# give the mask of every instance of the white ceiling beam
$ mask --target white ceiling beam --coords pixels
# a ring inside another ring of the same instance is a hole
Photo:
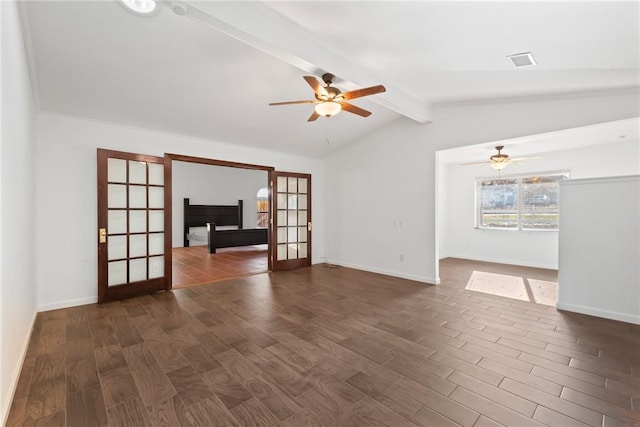
[[[325,44],[323,40],[303,27],[261,2],[239,1],[225,1],[178,3],[163,0],[164,5],[170,8],[177,4],[186,8],[186,17],[201,23],[309,73],[316,73],[318,69],[327,70],[345,80],[344,89],[351,90],[359,87],[383,83],[388,91],[367,99],[420,123],[430,122],[430,113],[429,108],[392,83],[381,79]]]

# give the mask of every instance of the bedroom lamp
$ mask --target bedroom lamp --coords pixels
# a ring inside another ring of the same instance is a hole
[[[315,106],[315,110],[318,114],[326,117],[330,117],[337,114],[341,111],[342,107],[340,104],[334,101],[325,101],[320,103]]]

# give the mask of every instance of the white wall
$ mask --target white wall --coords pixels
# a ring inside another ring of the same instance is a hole
[[[494,141],[640,116],[637,90],[576,96],[525,98],[483,103],[437,106],[433,107],[433,123],[421,125],[404,118],[329,157],[326,164],[327,186],[327,203],[337,214],[327,215],[327,236],[328,260],[335,263],[434,283],[438,280],[438,263],[436,245],[436,151],[443,149]],[[404,227],[394,227],[401,220]],[[399,254],[404,254],[404,261],[399,260]]]
[[[257,191],[261,188],[268,186],[268,172],[263,170],[256,170],[217,166],[204,164],[172,161],[172,221],[173,225],[172,236],[173,247],[183,247],[183,217],[183,198],[190,198],[190,204],[217,205],[237,205],[238,200],[243,200],[243,228],[256,228],[257,220],[256,204],[257,200]],[[190,242],[190,246],[206,245],[206,241]]]
[[[453,257],[553,269],[558,269],[558,233],[554,231],[525,231],[482,229],[474,229],[475,213],[474,194],[476,178],[495,177],[499,174],[487,165],[472,165],[448,164],[444,171],[447,184],[443,192],[448,196],[446,200],[440,199],[440,203],[446,207],[444,216],[447,220],[443,226],[446,230],[440,242],[440,258]],[[512,175],[561,171],[569,171],[572,178],[586,178],[610,176],[621,176],[640,173],[640,141],[630,141],[586,147],[578,149],[559,151],[544,155],[541,159],[531,160],[521,165],[512,164],[499,175],[504,177]]]
[[[38,208],[35,221],[38,227],[36,256],[39,261],[36,274],[39,309],[44,310],[93,302],[97,301],[97,263],[96,148],[100,148],[162,156],[165,152],[206,158],[270,166],[282,171],[312,173],[313,221],[313,263],[319,262],[325,254],[324,235],[326,231],[324,212],[324,174],[323,161],[189,137],[48,114],[38,114],[37,119],[37,192]]]
[[[436,238],[436,258],[439,260],[447,256],[442,254],[446,249],[442,243],[448,240],[449,219],[448,215],[449,197],[450,199],[448,176],[447,169],[447,165],[440,161],[440,152],[436,152],[436,167],[435,171],[436,177],[436,192],[435,197],[437,209],[435,213],[436,229],[435,240]]]
[[[626,177],[572,180],[561,183],[562,201],[560,209],[560,252],[557,307],[566,310],[640,324],[640,239],[640,175]]]
[[[34,244],[35,240],[34,157],[35,138],[34,133],[35,111],[32,91],[29,79],[18,11],[16,1],[1,1],[0,5],[1,25],[1,82],[0,91],[1,105],[0,126],[1,130],[0,145],[0,251],[1,255],[0,278],[0,424],[4,423],[12,399],[36,312],[36,300]]]

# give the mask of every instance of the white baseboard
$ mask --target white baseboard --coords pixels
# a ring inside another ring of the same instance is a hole
[[[495,263],[528,267],[556,270],[558,269],[557,263],[554,265],[550,264],[538,263],[519,260],[504,259],[474,256],[462,254],[448,254],[447,257],[463,259],[485,262]],[[440,257],[441,260],[446,257]]]
[[[640,325],[640,315],[616,312],[594,308],[557,302],[555,307],[558,309],[568,311],[614,320]]]
[[[423,282],[421,283],[436,285],[440,284],[440,278],[433,278],[394,271],[366,266],[359,265],[346,262],[336,261],[330,260],[332,261],[327,261],[328,263],[350,268],[396,277],[414,281]]]
[[[71,300],[57,302],[55,303],[43,304],[39,305],[38,310],[42,312],[71,307],[90,304],[97,303],[97,296],[95,297],[90,297]]]
[[[36,318],[38,312],[34,312],[29,329],[29,333],[27,334],[20,353],[19,362],[15,368],[8,388],[9,392],[4,398],[4,402],[1,402],[0,413],[2,417],[0,425],[5,426],[18,383],[25,359]]]

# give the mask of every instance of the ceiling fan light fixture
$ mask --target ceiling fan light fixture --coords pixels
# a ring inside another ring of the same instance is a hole
[[[499,161],[491,162],[490,165],[494,170],[501,170],[507,167],[511,162],[510,160],[505,160],[503,161]]]
[[[320,103],[315,106],[315,110],[317,114],[327,117],[330,117],[337,114],[342,110],[342,106],[338,103],[334,101],[325,101]]]
[[[330,117],[344,110],[348,112],[365,118],[371,116],[371,112],[356,106],[347,101],[379,93],[385,92],[386,88],[382,85],[375,86],[353,90],[343,93],[337,88],[331,86],[334,77],[331,73],[325,73],[322,77],[326,85],[324,87],[315,76],[303,76],[303,78],[314,91],[315,100],[305,100],[270,103],[271,106],[297,104],[315,104],[314,111],[307,121],[312,122],[316,120],[321,116]]]

